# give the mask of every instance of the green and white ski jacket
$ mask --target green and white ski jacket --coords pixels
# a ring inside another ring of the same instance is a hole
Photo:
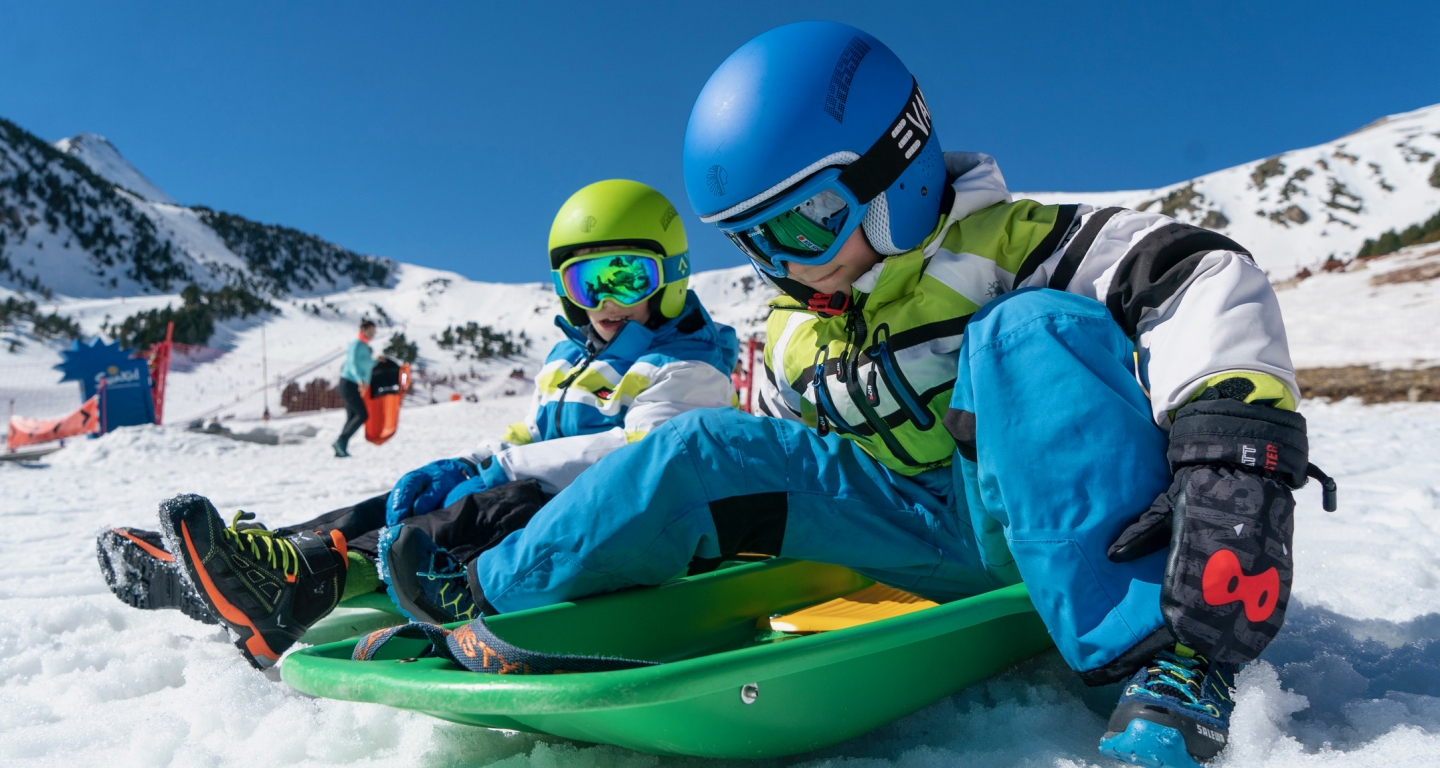
[[[886,258],[854,283],[851,309],[841,316],[819,316],[788,295],[774,301],[767,325],[766,382],[761,386],[759,406],[766,415],[797,420],[855,441],[885,466],[907,476],[948,464],[955,444],[940,422],[949,405],[965,323],[983,305],[1009,291],[1032,286],[1063,290],[1101,301],[1136,344],[1139,380],[1151,396],[1154,422],[1168,430],[1170,414],[1220,374],[1243,373],[1276,382],[1276,405],[1293,409],[1298,393],[1278,303],[1266,276],[1243,248],[1218,233],[1184,224],[1160,214],[1084,205],[1045,205],[1029,200],[1013,201],[995,160],[980,153],[945,153],[954,199],[949,211],[919,248]]]

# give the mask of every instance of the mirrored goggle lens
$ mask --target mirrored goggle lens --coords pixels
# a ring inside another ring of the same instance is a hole
[[[661,286],[660,262],[652,257],[634,254],[613,254],[570,263],[564,266],[561,273],[563,287],[568,298],[584,309],[598,309],[603,301],[610,299],[623,306],[638,304],[653,295]]]
[[[800,204],[741,232],[727,233],[748,255],[767,266],[773,266],[776,261],[792,261],[803,263],[820,258],[834,245],[850,214],[850,207],[841,196],[830,190],[823,190]]]

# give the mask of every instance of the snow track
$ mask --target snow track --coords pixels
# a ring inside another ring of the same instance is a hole
[[[381,448],[356,441],[356,459],[334,460],[325,446],[343,419],[337,412],[283,420],[280,425],[314,423],[321,435],[301,445],[262,446],[168,428],[127,428],[95,441],[81,441],[35,465],[0,464],[0,752],[6,765],[211,766],[487,764],[624,768],[686,763],[622,750],[470,728],[373,705],[310,699],[247,666],[220,630],[188,620],[177,612],[141,612],[111,597],[96,567],[93,535],[109,524],[154,527],[157,502],[180,491],[206,494],[226,514],[243,507],[271,524],[288,523],[386,491],[397,475],[429,459],[454,453],[520,417],[524,397],[406,409],[398,436]],[[1288,624],[1263,661],[1243,671],[1230,748],[1219,767],[1420,765],[1440,763],[1440,436],[1440,404],[1306,403],[1316,461],[1340,482],[1341,511],[1325,514],[1314,486],[1298,493],[1297,583]],[[1094,751],[1118,689],[1085,689],[1052,652],[863,738],[776,764],[927,767],[1112,765]]]

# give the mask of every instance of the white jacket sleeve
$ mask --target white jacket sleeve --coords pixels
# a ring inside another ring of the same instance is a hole
[[[1096,210],[1088,206],[1076,206],[1069,232],[1054,252],[1016,287],[1046,286],[1102,301],[1137,346],[1141,383],[1147,387],[1156,424],[1169,428],[1170,412],[1184,404],[1207,378],[1232,370],[1270,374],[1282,382],[1298,400],[1299,391],[1290,358],[1278,301],[1267,277],[1245,250],[1219,233],[1179,223],[1164,215],[1119,209]]]
[[[653,367],[649,385],[634,397],[624,416],[624,426],[593,434],[559,438],[506,448],[494,455],[511,480],[533,478],[539,480],[542,488],[552,494],[567,486],[584,470],[614,450],[644,437],[652,429],[683,412],[703,408],[731,407],[734,393],[730,378],[708,364],[686,360]],[[631,372],[640,372],[647,363],[632,365]]]

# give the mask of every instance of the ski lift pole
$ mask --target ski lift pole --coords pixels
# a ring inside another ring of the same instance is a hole
[[[271,417],[268,405],[268,361],[266,347],[266,338],[265,327],[262,323],[261,327],[262,347],[262,386],[264,408],[262,418],[263,421],[268,423]]]

